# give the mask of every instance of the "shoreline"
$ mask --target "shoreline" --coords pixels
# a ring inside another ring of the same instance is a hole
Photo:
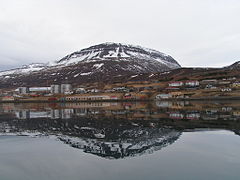
[[[69,100],[30,100],[18,100],[4,101],[0,100],[0,103],[87,103],[106,102],[142,102],[161,101],[206,101],[231,100],[240,100],[240,96],[233,96],[231,97],[208,97],[190,98],[177,98],[159,99],[120,99],[98,100],[73,100],[75,101]]]

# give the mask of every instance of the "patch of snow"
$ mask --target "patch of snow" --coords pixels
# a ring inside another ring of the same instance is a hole
[[[79,75],[86,76],[84,75],[89,75],[93,72],[88,72],[86,73],[82,73]]]
[[[105,63],[102,63],[98,64],[94,64],[93,67],[95,67],[97,69],[101,68],[104,64]]]
[[[82,127],[79,129],[84,130],[94,130],[94,128],[90,127]]]
[[[139,75],[134,75],[132,76],[130,77],[132,78],[137,77]]]
[[[81,74],[75,74],[74,77],[77,77]]]
[[[39,71],[47,67],[46,66],[45,64],[29,64],[31,65],[26,65],[21,68],[14,69],[0,72],[0,76],[12,75],[16,74],[14,75],[23,74],[27,74],[35,71]]]
[[[171,72],[168,71],[166,72],[160,73],[163,74],[169,74]]]

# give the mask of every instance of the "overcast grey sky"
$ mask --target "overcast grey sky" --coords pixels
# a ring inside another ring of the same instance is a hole
[[[92,45],[104,42],[119,42],[143,46],[161,51],[172,56],[183,66],[212,66],[212,67],[228,65],[240,59],[240,0],[0,0],[0,70],[16,67],[34,62],[45,62],[57,60],[70,53]]]

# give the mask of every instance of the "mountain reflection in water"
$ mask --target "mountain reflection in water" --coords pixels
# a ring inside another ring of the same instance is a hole
[[[232,131],[239,135],[240,133],[240,105],[237,101],[215,102],[187,102],[155,101],[157,102],[145,103],[144,102],[132,103],[128,102],[124,103],[99,102],[95,103],[75,103],[53,104],[39,103],[41,104],[0,104],[0,131],[2,135],[16,135],[47,136],[54,135],[57,139],[70,146],[76,148],[83,149],[84,152],[111,159],[115,159],[142,155],[152,153],[161,149],[175,142],[181,135],[185,131],[194,131],[208,129],[223,129]]]

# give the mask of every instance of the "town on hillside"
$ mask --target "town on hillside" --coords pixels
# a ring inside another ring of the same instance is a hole
[[[129,100],[156,100],[167,99],[171,100],[176,99],[209,99],[213,98],[222,99],[229,99],[239,98],[240,92],[240,79],[235,76],[218,79],[186,80],[170,81],[162,81],[158,80],[146,81],[128,81],[124,83],[115,83],[103,85],[96,84],[88,85],[73,85],[68,83],[64,84],[53,84],[47,87],[20,87],[12,89],[0,89],[0,102],[37,101],[58,101],[62,102],[75,101],[105,101],[112,100],[110,101]]]

